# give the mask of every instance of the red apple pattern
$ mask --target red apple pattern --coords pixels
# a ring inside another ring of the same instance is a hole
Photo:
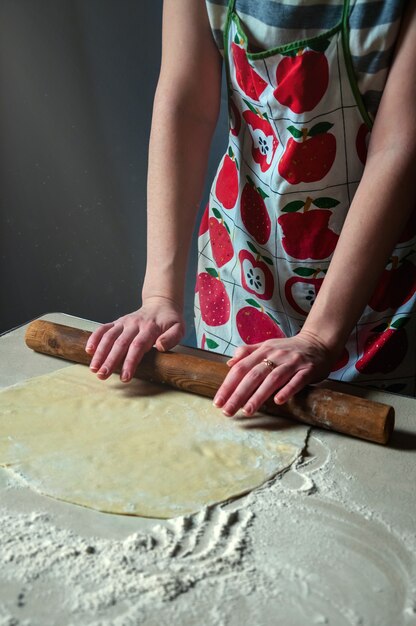
[[[390,309],[396,309],[410,300],[416,292],[416,267],[406,256],[399,260],[398,256],[393,256],[386,267],[370,300],[369,305],[373,310],[381,312]]]
[[[408,350],[408,341],[405,326],[410,319],[407,317],[400,317],[389,324],[383,323],[373,328],[365,343],[363,354],[356,364],[356,368],[360,373],[368,375],[377,374],[388,374],[397,368],[404,358]]]
[[[367,156],[367,143],[370,130],[366,124],[362,123],[359,128],[357,133],[356,140],[356,148],[357,154],[362,164],[365,164]]]
[[[213,257],[218,268],[220,268],[231,260],[234,255],[234,251],[231,239],[228,225],[222,217],[220,212],[215,207],[212,210],[214,216],[209,218],[209,231]]]
[[[331,372],[335,372],[340,370],[342,369],[348,364],[349,360],[349,354],[346,348],[344,348],[342,353],[338,360],[336,362],[332,367]]]
[[[332,213],[329,209],[338,205],[339,201],[329,197],[320,197],[313,199],[308,196],[304,202],[300,200],[291,202],[282,209],[283,214],[277,220],[282,229],[283,235],[282,244],[284,249],[291,257],[302,260],[309,259],[325,259],[333,253],[339,236],[327,226]],[[321,208],[310,210],[311,204]]]
[[[225,209],[232,209],[235,205],[237,201],[239,180],[238,173],[237,162],[231,147],[230,147],[227,154],[225,156],[217,178],[215,189],[216,197]]]
[[[294,311],[303,316],[307,316],[311,308],[320,289],[325,276],[326,271],[319,268],[316,269],[307,267],[298,267],[293,270],[294,276],[292,276],[285,282],[285,296],[288,303]]]
[[[325,53],[317,51],[300,49],[292,56],[285,56],[278,65],[276,71],[276,78],[277,86],[274,92],[274,96],[278,102],[291,109],[294,113],[299,114],[313,110],[321,100],[327,89],[329,81],[329,68]]]
[[[199,295],[199,301],[202,320],[209,326],[220,326],[224,324],[229,320],[230,314],[230,300],[226,290],[224,284],[220,279],[218,272],[213,268],[206,268],[206,271],[198,274],[197,279],[196,290]]]
[[[293,126],[289,126],[287,130],[294,136],[288,139],[285,150],[279,162],[278,167],[279,174],[292,185],[298,184],[302,182],[307,183],[319,181],[323,179],[329,172],[334,162],[336,154],[336,139],[334,135],[328,132],[333,125],[327,122],[320,122],[314,126],[309,130],[306,128],[299,129]]]
[[[198,245],[200,250],[196,300],[196,323],[199,346],[231,355],[236,346],[283,337],[282,327],[296,332],[307,317],[323,283],[357,184],[364,168],[369,132],[351,92],[343,64],[339,65],[340,33],[314,39],[290,52],[254,56],[247,53],[247,43],[237,19],[232,16],[225,60],[229,65],[229,150],[221,161],[211,192],[212,201],[200,224]],[[361,319],[337,362],[333,365],[331,377],[368,382],[393,390],[410,389],[401,372],[414,372],[414,320],[416,296],[416,274],[414,256],[416,230],[416,210],[405,228]],[[339,88],[340,71],[344,90],[342,100]]]
[[[272,298],[274,289],[274,278],[269,266],[273,266],[273,261],[268,257],[260,254],[251,242],[247,241],[247,245],[256,256],[247,250],[241,250],[239,253],[239,260],[241,267],[241,283],[243,288],[247,291],[255,295],[259,298],[265,300],[269,300]]]
[[[244,343],[250,345],[271,339],[285,337],[276,320],[270,313],[265,312],[259,303],[252,299],[245,300],[249,306],[245,306],[238,311],[236,317],[236,324],[239,335]]]
[[[204,211],[199,227],[198,235],[199,237],[206,233],[208,231],[209,225],[209,205],[207,204]]]
[[[278,145],[278,140],[269,120],[268,116],[266,112],[261,113],[258,109],[254,108],[249,102],[245,101],[249,109],[243,112],[243,117],[247,124],[250,131],[252,142],[252,155],[255,162],[260,165],[260,169],[264,172],[270,168]]]
[[[267,82],[259,75],[249,63],[245,49],[241,47],[239,38],[237,37],[235,42],[232,43],[231,48],[235,71],[236,82],[245,95],[253,100],[258,101],[261,95],[267,86]]]
[[[264,200],[268,196],[260,187],[256,187],[252,179],[247,175],[247,182],[242,191],[240,208],[242,221],[249,234],[253,236],[256,241],[260,244],[266,244],[270,237],[271,231],[271,222]]]
[[[229,100],[229,119],[230,131],[233,136],[238,137],[241,127],[241,115],[232,97],[230,95]]]

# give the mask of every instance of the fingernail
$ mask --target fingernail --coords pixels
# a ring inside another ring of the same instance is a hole
[[[95,351],[95,346],[93,345],[88,345],[85,347],[85,351],[91,353]]]
[[[218,409],[219,408],[224,405],[224,398],[220,396],[219,396],[214,397],[213,401],[214,407],[215,405]]]
[[[284,402],[284,400],[278,396],[275,396],[274,398],[274,402],[279,405],[283,404]]]
[[[247,415],[252,415],[253,411],[253,406],[250,404],[249,404],[244,407],[243,407],[242,411]]]
[[[130,377],[129,372],[125,371],[123,372],[122,373],[121,379],[123,382],[127,382],[128,381]]]
[[[233,416],[235,412],[235,407],[232,405],[230,405],[226,407],[228,408],[224,408],[223,411],[224,415],[228,416],[229,417]]]
[[[109,372],[108,367],[104,366],[102,367],[101,367],[98,373],[99,375],[106,376],[108,373]]]
[[[98,367],[94,365],[90,365],[90,370],[94,373],[96,373],[97,372],[99,368]]]

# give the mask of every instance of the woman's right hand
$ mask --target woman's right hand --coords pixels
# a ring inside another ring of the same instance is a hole
[[[123,382],[129,382],[144,354],[154,346],[161,351],[166,351],[177,345],[184,335],[185,325],[181,308],[172,300],[162,297],[150,297],[144,301],[141,308],[134,312],[121,317],[113,322],[104,324],[92,333],[85,348],[87,353],[93,356],[90,365],[90,370],[103,380],[109,377],[117,367],[123,364],[120,377]]]

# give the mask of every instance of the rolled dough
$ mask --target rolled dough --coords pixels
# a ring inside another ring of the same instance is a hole
[[[85,366],[75,365],[0,391],[0,464],[23,477],[32,488],[51,497],[107,512],[164,518],[191,513],[202,507],[246,493],[287,468],[300,454],[305,444],[308,428],[279,418],[262,416],[249,419],[229,420],[208,399],[135,380],[125,386],[115,374],[105,382],[99,381]]]

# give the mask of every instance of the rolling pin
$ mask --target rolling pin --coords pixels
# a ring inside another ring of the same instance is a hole
[[[276,405],[271,396],[262,408],[266,412],[299,421],[314,426],[343,433],[355,437],[382,444],[386,444],[394,428],[394,409],[390,406],[351,395],[316,386],[307,386],[293,398],[283,405]],[[136,370],[135,377],[157,383],[164,383],[185,391],[213,398],[230,369],[225,364],[190,355],[171,352],[159,352],[153,347],[143,358]],[[90,332],[42,320],[34,320],[28,327],[25,338],[28,347],[38,352],[87,365],[91,362],[91,357],[84,351]]]

